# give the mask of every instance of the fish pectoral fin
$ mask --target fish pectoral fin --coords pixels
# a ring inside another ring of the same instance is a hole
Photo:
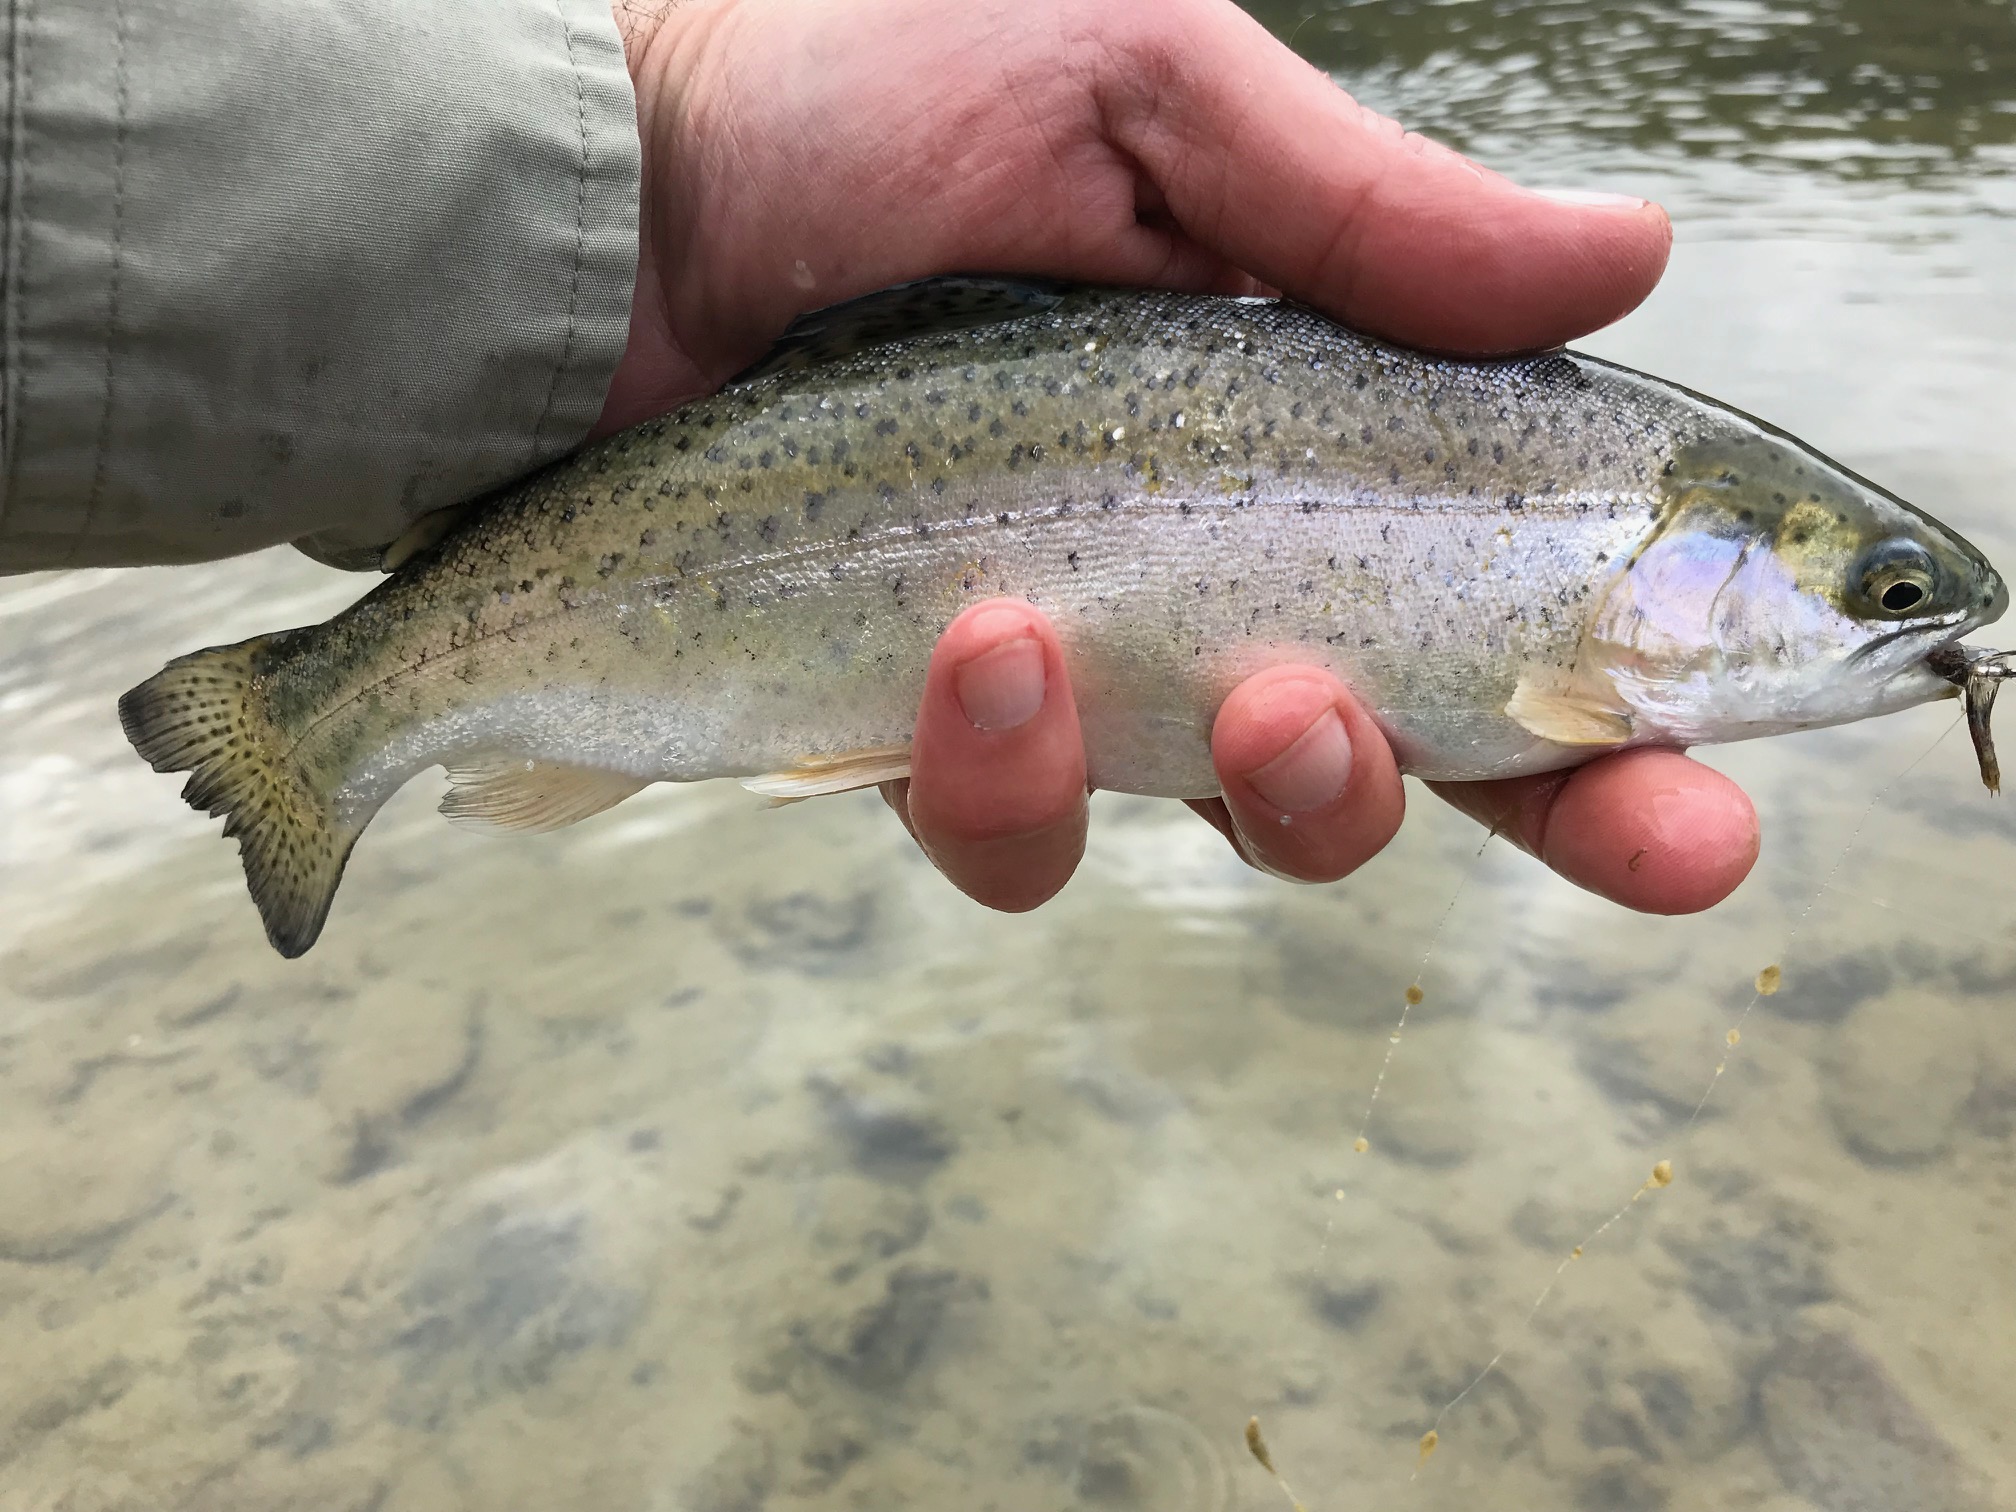
[[[906,745],[869,748],[835,755],[804,757],[787,769],[742,779],[744,788],[782,803],[865,788],[908,777],[910,770],[910,746]]]
[[[1563,746],[1599,746],[1623,744],[1634,734],[1631,713],[1588,693],[1575,690],[1542,689],[1522,678],[1503,712],[1535,736]]]
[[[649,780],[605,769],[582,767],[536,759],[502,757],[448,768],[448,777],[454,785],[440,803],[440,811],[450,820],[469,827],[504,831],[541,832],[562,828],[609,809],[648,785]]]

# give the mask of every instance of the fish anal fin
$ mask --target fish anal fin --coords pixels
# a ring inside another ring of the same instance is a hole
[[[533,833],[559,829],[609,809],[647,786],[650,780],[608,770],[520,757],[502,757],[450,767],[448,774],[453,786],[440,803],[440,811],[452,821],[469,827]]]
[[[1522,678],[1504,709],[1505,714],[1537,737],[1565,746],[1608,746],[1626,743],[1634,733],[1630,712],[1593,694],[1574,689],[1544,689]]]
[[[910,748],[908,744],[869,748],[827,756],[807,757],[782,770],[742,779],[743,787],[781,803],[864,788],[907,777],[910,771]]]

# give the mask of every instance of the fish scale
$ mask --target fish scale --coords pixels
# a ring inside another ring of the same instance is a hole
[[[1346,681],[1386,728],[1404,769],[1431,778],[1476,778],[1548,770],[1621,744],[1676,743],[1824,723],[1938,695],[1887,652],[1880,688],[1758,686],[1765,630],[1744,622],[1743,666],[1731,665],[1697,579],[1774,564],[1799,612],[1768,633],[1803,649],[1822,610],[1846,624],[1822,649],[1837,662],[1862,641],[1834,559],[1900,532],[1927,539],[1978,623],[2002,588],[1971,546],[1798,444],[1685,390],[1573,353],[1469,364],[1387,347],[1290,303],[964,280],[900,289],[815,316],[765,364],[714,397],[595,445],[503,493],[333,621],[181,660],[126,700],[128,731],[157,767],[193,770],[191,800],[232,816],[274,942],[290,952],[314,937],[350,842],[392,791],[428,765],[451,769],[450,813],[530,829],[583,817],[652,781],[732,776],[788,797],[899,774],[933,643],[963,606],[997,595],[1025,598],[1050,614],[1065,649],[1096,786],[1184,798],[1217,791],[1208,742],[1214,711],[1238,680],[1280,662],[1324,665]],[[187,711],[198,670],[210,678],[197,704],[238,721],[250,746],[233,762],[201,738]],[[260,861],[265,840],[303,827],[331,841],[302,861]]]

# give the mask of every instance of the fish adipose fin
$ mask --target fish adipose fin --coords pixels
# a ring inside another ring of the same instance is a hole
[[[781,803],[855,790],[910,776],[910,748],[907,744],[866,749],[834,755],[803,758],[787,769],[742,779],[743,787]]]
[[[270,718],[256,681],[270,654],[292,631],[202,651],[178,659],[121,698],[118,709],[126,737],[157,772],[190,771],[182,796],[197,810],[226,817],[224,836],[237,839],[248,885],[272,945],[286,958],[298,957],[313,944],[324,924],[345,864],[364,823],[341,824],[330,801],[292,759],[295,741]]]
[[[503,832],[544,832],[566,827],[617,805],[649,784],[650,780],[612,771],[520,757],[500,757],[450,767],[447,774],[454,785],[441,801],[440,810],[448,819],[466,827]]]
[[[1632,738],[1633,724],[1630,713],[1579,691],[1542,690],[1522,678],[1503,712],[1536,736],[1562,746],[1602,746],[1622,744]]]
[[[791,324],[768,354],[730,382],[739,383],[809,368],[904,338],[952,332],[1038,314],[1056,306],[1064,296],[1067,286],[1040,280],[960,275],[932,278],[899,285],[803,315]]]

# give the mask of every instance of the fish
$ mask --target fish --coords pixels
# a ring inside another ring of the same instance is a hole
[[[928,662],[942,629],[971,602],[1012,595],[1045,610],[1063,642],[1094,787],[1188,799],[1216,794],[1210,726],[1228,691],[1265,666],[1304,662],[1333,670],[1377,718],[1403,770],[1426,779],[1483,780],[1561,769],[1618,749],[1738,740],[1877,716],[1958,691],[1927,659],[2006,610],[2009,591],[1982,554],[1946,526],[1782,432],[1679,386],[1569,349],[1479,362],[1423,354],[1351,332],[1299,303],[966,276],[900,286],[802,319],[766,358],[714,395],[578,450],[393,553],[399,568],[334,619],[180,657],[119,701],[125,734],[157,771],[190,773],[183,798],[226,822],[272,945],[293,958],[318,938],[354,842],[386,798],[424,769],[446,768],[448,818],[504,830],[545,831],[593,816],[655,782],[727,778],[784,801],[900,779]]]

